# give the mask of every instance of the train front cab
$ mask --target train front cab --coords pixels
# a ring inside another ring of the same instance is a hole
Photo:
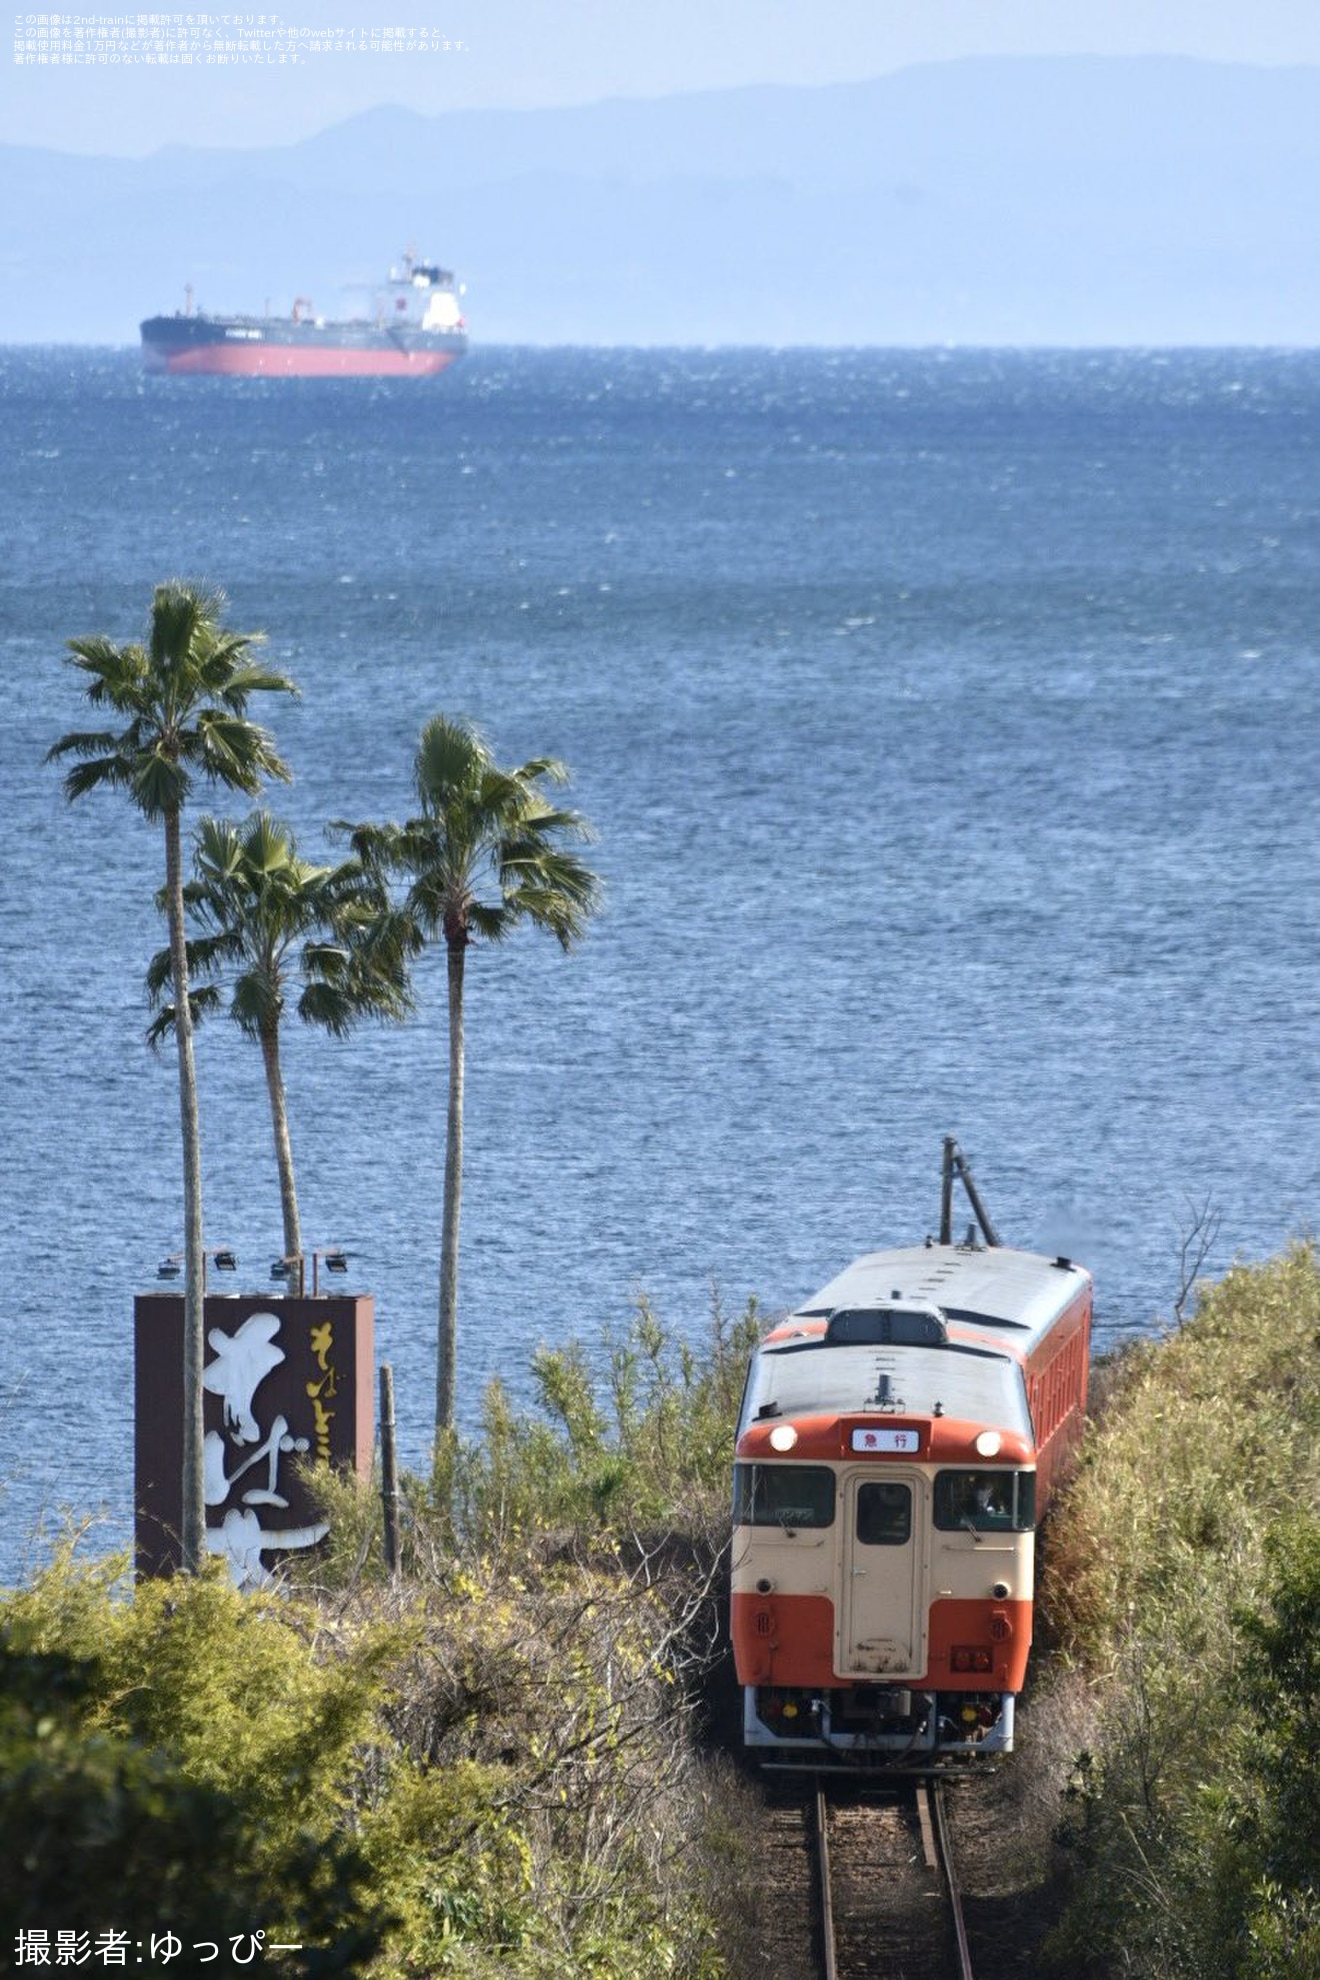
[[[1023,1685],[1031,1636],[1036,1474],[1028,1465],[904,1463],[891,1458],[882,1464],[741,1463],[736,1467],[733,1611],[735,1652],[744,1688],[744,1740],[764,1760],[819,1762],[823,1747],[846,1763],[917,1764],[1010,1751],[1013,1743],[1015,1695]]]

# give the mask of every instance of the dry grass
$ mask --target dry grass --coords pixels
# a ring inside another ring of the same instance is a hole
[[[1059,1837],[1071,1852],[1070,1896],[1048,1970],[1080,1980],[1121,1972],[1139,1980],[1257,1980],[1250,1919],[1283,1916],[1296,1894],[1265,1889],[1256,1838],[1269,1828],[1258,1761],[1274,1720],[1246,1684],[1245,1614],[1269,1612],[1279,1534],[1320,1504],[1320,1274],[1313,1247],[1300,1244],[1267,1266],[1235,1269],[1205,1294],[1190,1322],[1126,1352],[1108,1373],[1103,1413],[1090,1427],[1079,1471],[1051,1521],[1043,1554],[1042,1606],[1056,1650],[1055,1685],[1043,1724],[1032,1720],[1033,1756],[1053,1774]]]
[[[1211,1652],[1231,1604],[1251,1598],[1259,1587],[1265,1531],[1297,1504],[1320,1499],[1320,1382],[1320,1270],[1310,1245],[1299,1245],[1266,1267],[1236,1268],[1205,1294],[1194,1318],[1176,1332],[1130,1349],[1112,1380],[1105,1413],[1090,1429],[1077,1475],[1049,1529],[1041,1598],[1054,1640],[1065,1653],[1094,1672],[1112,1667],[1119,1646],[1135,1632],[1176,1630],[1191,1654]]]

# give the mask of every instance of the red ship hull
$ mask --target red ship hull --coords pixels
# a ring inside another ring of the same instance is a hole
[[[309,347],[297,348],[264,343],[248,345],[219,342],[170,351],[148,347],[144,353],[147,369],[163,374],[300,377],[421,377],[439,374],[462,354],[457,351],[403,351],[396,349]]]

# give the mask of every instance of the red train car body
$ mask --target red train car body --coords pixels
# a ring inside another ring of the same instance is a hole
[[[1091,1276],[1074,1262],[1009,1249],[930,1243],[864,1255],[763,1338],[751,1358],[739,1424],[734,1481],[731,1628],[747,1745],[770,1763],[926,1766],[1009,1750],[1032,1637],[1035,1528],[1080,1436],[1086,1403],[1092,1300]]]

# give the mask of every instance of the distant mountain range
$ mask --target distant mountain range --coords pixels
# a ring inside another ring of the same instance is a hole
[[[460,271],[475,342],[614,344],[1313,344],[1320,329],[1320,68],[1271,69],[1155,57],[974,59],[909,69],[867,83],[814,88],[761,87],[552,110],[464,112],[433,117],[382,107],[288,147],[243,151],[167,149],[130,161],[0,145],[0,342],[135,343],[140,317],[181,307],[188,282],[202,308],[287,310],[297,294],[336,314],[408,244]]]

